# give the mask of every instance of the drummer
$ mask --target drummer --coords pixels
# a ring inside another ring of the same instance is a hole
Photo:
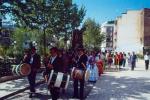
[[[58,55],[58,49],[56,47],[52,47],[50,50],[51,57],[49,58],[49,62],[47,64],[46,69],[46,73],[50,73],[53,68],[54,72],[63,72],[63,65],[62,67],[63,63],[62,60]],[[60,92],[60,88],[52,86],[47,87],[50,89],[51,97],[52,95],[52,100],[57,100],[59,97]]]
[[[73,84],[74,88],[74,93],[73,98],[77,98],[84,99],[84,86],[85,80],[84,82],[84,77],[81,79],[74,79],[74,86]],[[78,48],[77,53],[78,51],[78,55],[77,66],[76,67],[81,70],[85,71],[86,69],[86,65],[88,58],[86,54],[85,53],[83,48]],[[80,81],[80,95],[79,97],[78,90],[78,84]]]
[[[31,68],[31,72],[28,76],[28,79],[30,87],[30,93],[29,98],[32,98],[36,91],[35,90],[35,83],[37,70],[39,69],[41,65],[40,61],[40,57],[36,52],[36,48],[33,46],[32,46],[30,51],[26,51],[25,55],[24,56],[23,63],[27,63],[30,64]]]

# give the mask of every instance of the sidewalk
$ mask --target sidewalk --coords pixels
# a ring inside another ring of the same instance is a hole
[[[48,89],[47,88],[47,84],[45,83],[41,84],[36,87],[36,93],[35,97],[31,98],[29,98],[29,90],[28,88],[24,89],[22,89],[28,86],[28,82],[26,77],[25,77],[21,79],[20,79],[7,82],[1,83],[0,86],[0,98],[4,99],[4,100],[51,100],[51,95]],[[73,93],[73,82],[74,81],[70,80],[67,90],[65,92],[61,93],[60,98],[60,100],[78,100],[76,99],[72,99]],[[93,84],[86,82],[85,85],[85,96],[87,96],[90,92],[92,89],[94,85],[95,84]],[[43,80],[43,79],[42,75],[39,74],[37,78],[38,78],[37,81],[39,81]],[[5,95],[7,95],[12,94],[13,93],[14,94],[10,96],[9,97]],[[15,93],[12,92],[17,92],[15,91],[20,91],[16,93]],[[6,96],[5,98],[3,97]],[[20,90],[21,88],[21,92]]]
[[[6,82],[0,83],[0,98],[3,98],[1,97],[12,95],[12,93],[15,93],[13,92],[17,93],[25,90],[28,89],[29,84],[27,78],[28,77],[22,77],[22,78],[15,80],[8,81]],[[42,73],[38,73],[37,76],[37,78],[36,83],[41,82],[43,79],[42,75],[40,74]]]
[[[129,66],[125,68],[130,70],[128,70],[117,72],[105,72],[99,80],[95,85],[87,98],[87,100],[150,100],[150,70],[146,71],[145,72],[144,61],[140,60],[137,62],[137,66],[134,71],[131,71]]]

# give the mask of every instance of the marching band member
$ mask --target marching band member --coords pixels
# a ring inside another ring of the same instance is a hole
[[[80,99],[84,99],[84,86],[85,80],[84,82],[84,77],[81,79],[74,79],[74,85],[73,83],[74,89],[74,96],[72,97],[77,98],[78,98],[78,96]],[[78,55],[77,66],[76,67],[81,70],[84,71],[85,71],[86,67],[86,65],[88,58],[86,54],[84,53],[84,49],[83,48],[79,48],[78,51]],[[78,94],[78,93],[78,82],[80,82],[80,98]]]
[[[63,72],[63,68],[62,64],[63,64],[62,60],[58,55],[58,49],[56,47],[52,47],[50,50],[51,57],[50,58],[48,63],[47,64],[46,69],[46,73],[50,73],[52,69],[53,70],[55,71],[53,72]],[[52,86],[51,84],[48,88],[50,89],[51,97],[52,95],[52,100],[57,100],[59,97],[60,92],[60,88]]]
[[[35,89],[35,83],[37,71],[40,67],[41,65],[40,61],[40,57],[36,52],[36,48],[35,47],[31,47],[31,51],[30,52],[26,52],[25,57],[24,55],[23,63],[26,63],[30,65],[31,67],[31,72],[28,76],[28,79],[30,87],[30,93],[29,98],[32,98],[34,93],[36,92]]]

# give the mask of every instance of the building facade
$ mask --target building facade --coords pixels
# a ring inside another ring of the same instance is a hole
[[[101,31],[105,36],[106,38],[104,42],[103,42],[101,47],[102,49],[107,51],[114,50],[113,45],[113,38],[115,23],[115,21],[110,21],[103,23],[101,26]]]
[[[150,46],[150,9],[144,9],[142,10],[135,10],[127,11],[127,13],[122,14],[122,16],[117,18],[116,25],[116,30],[115,34],[117,35],[116,42],[117,40],[116,44],[115,51],[121,52],[119,51],[126,52],[133,52],[133,51],[137,53],[141,53],[142,54],[144,50],[149,50]]]
[[[143,50],[144,54],[147,50],[150,54],[150,9],[144,9],[142,12],[143,17],[142,15],[143,22],[142,20],[143,24],[142,22],[143,26],[143,31],[142,29],[143,32],[141,41],[142,41],[144,45],[143,48]]]

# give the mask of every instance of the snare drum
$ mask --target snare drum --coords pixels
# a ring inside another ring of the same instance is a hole
[[[71,77],[74,79],[76,79],[80,80],[84,78],[85,82],[86,81],[89,79],[90,71],[88,69],[84,71],[85,70],[81,70],[77,68],[73,67],[72,71],[71,72]]]
[[[12,71],[12,72],[14,75],[23,76],[29,75],[31,71],[31,66],[29,64],[25,63],[19,65],[13,66]]]
[[[52,87],[51,86],[62,88],[67,89],[69,83],[70,77],[70,75],[59,72],[54,72],[54,70],[51,70],[50,74],[48,76],[47,74],[47,79],[46,79],[48,86]]]

